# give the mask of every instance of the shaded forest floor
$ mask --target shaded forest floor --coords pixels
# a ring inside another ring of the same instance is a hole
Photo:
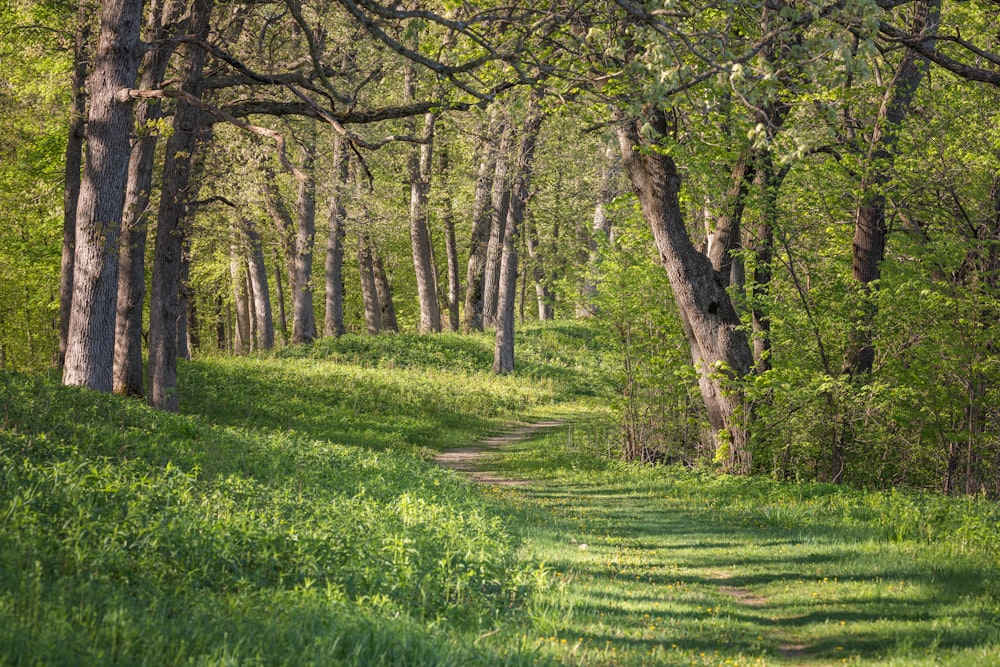
[[[1000,663],[1000,565],[997,505],[925,494],[859,492],[827,485],[798,485],[673,468],[630,466],[614,460],[613,357],[587,325],[556,323],[519,330],[519,373],[501,379],[490,374],[491,342],[488,336],[351,336],[257,358],[207,357],[181,367],[182,415],[159,414],[137,401],[59,387],[53,378],[0,372],[0,664],[366,665],[994,665]],[[444,470],[432,461],[440,455],[467,471]],[[538,430],[523,425],[552,420],[562,423]]]

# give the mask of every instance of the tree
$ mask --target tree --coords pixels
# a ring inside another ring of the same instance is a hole
[[[182,98],[174,111],[173,132],[167,143],[156,229],[156,242],[150,303],[149,346],[149,401],[152,406],[171,411],[179,410],[179,396],[177,390],[177,320],[185,314],[180,311],[181,268],[184,237],[187,233],[183,226],[186,212],[195,144],[202,125],[201,111],[187,100]],[[182,62],[180,75],[182,89],[195,101],[201,96],[202,75],[207,55],[198,45],[186,44],[180,50]],[[189,29],[202,40],[207,36],[215,0],[193,0],[189,16]]]
[[[348,148],[343,137],[339,135],[334,138],[332,184],[329,206],[328,223],[328,234],[325,264],[325,307],[324,336],[342,336],[345,332],[343,299],[344,295],[343,264],[346,210],[344,203],[344,191],[347,184],[349,169],[349,159]]]
[[[514,330],[516,286],[518,271],[518,242],[525,215],[525,208],[530,197],[531,180],[534,157],[538,136],[544,117],[539,98],[541,94],[536,92],[531,96],[521,132],[521,139],[514,171],[514,177],[506,223],[504,229],[503,249],[500,274],[493,369],[493,373],[504,374],[514,372]]]
[[[91,25],[90,17],[94,8],[87,2],[80,2],[78,7],[73,54],[73,66],[70,84],[71,94],[70,119],[67,144],[65,153],[64,214],[59,298],[59,347],[57,367],[63,370],[68,341],[70,317],[72,303],[77,207],[81,185],[81,174],[86,114],[86,81],[89,56]]]
[[[437,120],[437,113],[424,114],[424,124],[419,136],[421,143],[412,151],[408,161],[410,193],[409,225],[420,312],[418,331],[422,333],[441,332],[441,316],[437,293],[437,273],[433,258],[433,249],[430,234],[428,208],[428,199],[431,182],[434,128]],[[405,89],[408,101],[413,102],[416,96],[416,72],[414,66],[409,66],[406,71]],[[408,128],[410,136],[417,136],[416,119],[409,119]]]
[[[93,72],[89,78],[90,108],[85,136],[87,149],[77,211],[73,280],[73,295],[63,377],[63,384],[83,386],[103,391],[111,391],[114,342],[115,304],[117,293],[117,253],[130,151],[129,136],[133,116],[131,106],[116,98],[118,91],[130,88],[136,77],[141,53],[140,32],[143,0],[110,0],[103,5]]]

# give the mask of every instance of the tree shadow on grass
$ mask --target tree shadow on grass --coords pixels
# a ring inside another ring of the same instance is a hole
[[[804,664],[850,659],[902,659],[942,655],[948,651],[976,651],[1000,656],[1000,606],[997,602],[997,567],[969,559],[941,560],[941,556],[875,538],[878,533],[811,519],[787,530],[750,522],[753,510],[691,509],[687,499],[597,486],[571,485],[529,489],[526,494],[560,518],[542,529],[549,565],[569,574],[566,595],[575,601],[559,632],[595,644],[610,642],[636,657],[635,664],[657,647],[677,645],[679,650],[733,658],[743,655],[764,655],[769,662]],[[641,631],[644,626],[657,627],[648,619],[659,616],[659,630]],[[575,549],[576,541],[589,543],[586,553]]]

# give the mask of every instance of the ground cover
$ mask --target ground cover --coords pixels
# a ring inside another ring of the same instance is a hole
[[[572,396],[576,374],[564,364],[528,360],[522,377],[497,378],[488,372],[490,338],[396,336],[377,339],[351,337],[257,358],[204,358],[181,367],[183,415],[155,412],[140,402],[59,386],[54,377],[0,373],[0,664],[392,664],[407,665],[532,664],[537,655],[514,645],[495,650],[475,641],[520,614],[545,574],[519,555],[520,539],[510,531],[510,509],[472,482],[430,463],[429,453],[474,442]],[[536,332],[533,355],[546,356],[554,331]]]
[[[1000,508],[982,501],[898,492],[860,492],[830,485],[781,483],[769,480],[726,477],[676,468],[630,466],[600,458],[602,440],[583,423],[516,444],[480,462],[493,477],[535,480],[532,484],[495,491],[518,500],[527,518],[517,524],[528,544],[527,553],[552,572],[557,583],[542,590],[532,603],[532,624],[524,631],[546,656],[573,665],[1000,665],[1000,554],[996,529]]]
[[[616,445],[605,356],[586,325],[557,324],[525,328],[518,337],[523,363],[515,377],[493,377],[489,337],[352,336],[252,359],[206,358],[182,366],[183,415],[156,413],[139,402],[59,387],[53,378],[0,373],[0,664],[647,665],[1000,665],[1000,558],[996,532],[1000,508],[978,500],[715,476],[709,471],[633,466],[610,460]],[[437,453],[492,444],[507,447],[467,465],[488,472],[486,485],[431,463]],[[526,423],[558,419],[563,422],[523,440],[487,440]]]

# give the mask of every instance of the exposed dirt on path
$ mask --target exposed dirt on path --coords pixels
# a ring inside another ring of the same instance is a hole
[[[500,477],[480,469],[480,463],[485,453],[521,442],[528,439],[541,430],[558,427],[566,423],[560,420],[550,420],[532,423],[505,434],[489,437],[476,446],[456,449],[435,455],[434,460],[438,465],[465,473],[472,479],[480,483],[503,486],[518,486],[531,483],[531,480],[517,480]]]

